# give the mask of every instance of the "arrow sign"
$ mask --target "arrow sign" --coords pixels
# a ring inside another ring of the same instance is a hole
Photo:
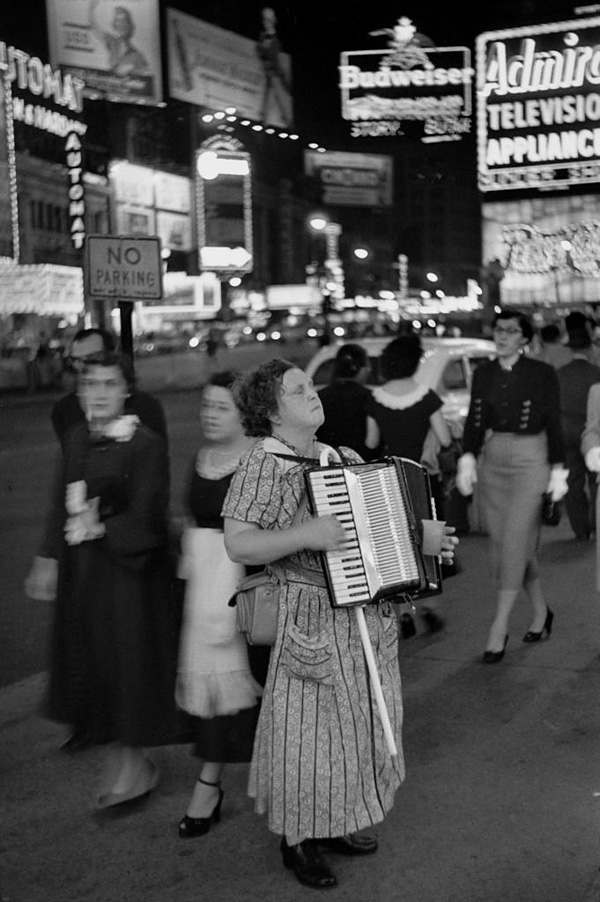
[[[252,267],[252,255],[243,247],[239,246],[235,248],[228,247],[206,246],[201,248],[200,253],[200,257],[202,268],[208,270],[215,271],[232,269],[249,271]]]

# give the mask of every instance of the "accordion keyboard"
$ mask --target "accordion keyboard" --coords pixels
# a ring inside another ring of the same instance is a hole
[[[314,512],[319,516],[335,515],[347,532],[347,539],[341,549],[324,553],[333,596],[337,606],[369,603],[371,599],[366,573],[361,554],[357,532],[351,507],[349,494],[343,471],[338,468],[310,472],[310,485]]]
[[[394,466],[375,467],[366,465],[353,468],[329,468],[312,471],[309,475],[310,492],[315,513],[320,516],[335,515],[349,534],[346,543],[338,550],[325,552],[325,571],[328,576],[335,606],[362,604],[417,587],[421,578],[413,547],[411,530]]]

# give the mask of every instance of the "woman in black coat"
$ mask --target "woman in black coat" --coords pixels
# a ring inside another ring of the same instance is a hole
[[[99,807],[115,805],[148,793],[157,783],[157,769],[142,749],[173,741],[175,730],[174,690],[176,635],[170,596],[172,573],[168,548],[167,515],[169,493],[167,448],[164,439],[140,423],[136,415],[123,415],[125,402],[133,387],[133,370],[127,358],[111,352],[87,364],[79,377],[78,392],[87,422],[74,426],[65,436],[62,504],[55,517],[59,570],[47,715],[85,731],[94,743],[111,745]]]

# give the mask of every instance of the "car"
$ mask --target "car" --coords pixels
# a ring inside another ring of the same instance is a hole
[[[437,392],[443,401],[442,413],[448,422],[455,425],[452,433],[460,438],[468,410],[473,371],[483,362],[495,358],[496,348],[493,341],[480,338],[450,338],[423,336],[421,342],[424,352],[414,378],[421,384]],[[343,343],[339,342],[322,347],[310,360],[305,368],[306,374],[310,376],[318,391],[332,380],[336,354]],[[366,381],[368,388],[382,383],[379,373],[378,359],[384,348],[394,337],[389,336],[384,338],[355,339],[350,343],[363,345],[369,357],[370,371]]]

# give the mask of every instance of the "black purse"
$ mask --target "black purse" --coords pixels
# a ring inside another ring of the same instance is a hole
[[[550,493],[544,493],[542,504],[542,524],[549,526],[558,526],[561,520],[562,513],[561,504],[557,501],[553,501]]]

